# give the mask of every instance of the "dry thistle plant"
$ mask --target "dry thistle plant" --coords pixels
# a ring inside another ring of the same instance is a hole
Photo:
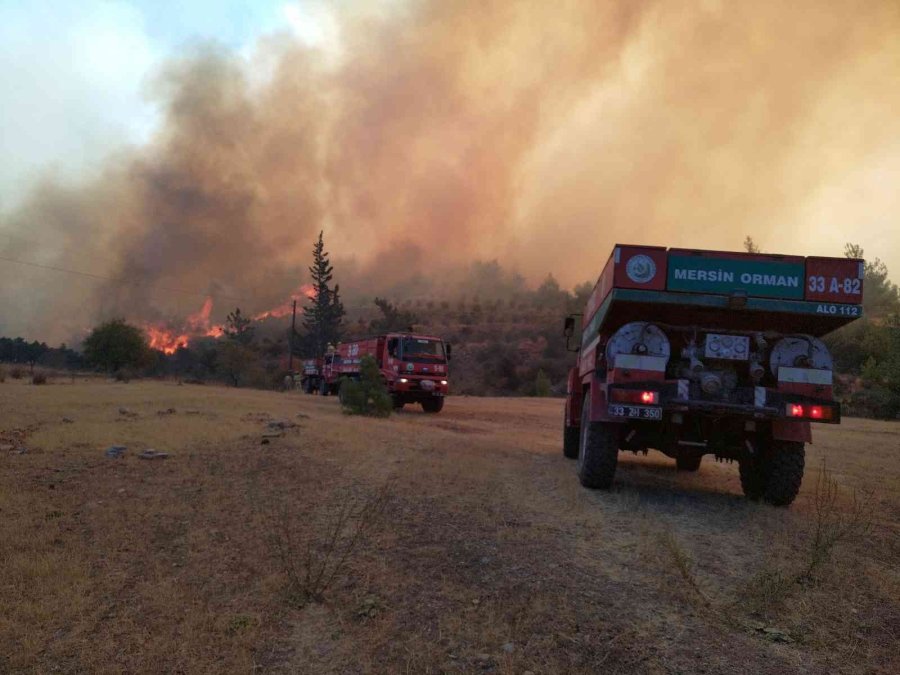
[[[797,560],[785,567],[763,569],[750,580],[742,596],[746,600],[751,600],[758,608],[773,608],[785,602],[798,586],[810,585],[819,579],[824,566],[832,557],[838,547],[864,538],[871,530],[874,493],[854,490],[845,498],[839,485],[824,461],[818,474],[812,500],[814,508],[807,545]]]
[[[814,496],[815,520],[806,564],[792,580],[797,583],[807,583],[813,581],[817,572],[831,557],[836,547],[842,542],[857,540],[867,535],[872,529],[872,509],[874,502],[874,493],[870,491],[862,494],[855,489],[851,492],[846,504],[842,504],[839,485],[823,461],[817,480]]]
[[[671,531],[666,531],[660,536],[660,540],[665,550],[668,552],[677,572],[695,597],[700,601],[702,605],[707,606],[711,604],[710,600],[700,587],[699,583],[694,572],[694,563],[689,553],[684,550]]]
[[[286,592],[289,602],[298,606],[323,601],[325,593],[339,577],[347,571],[350,562],[362,543],[380,524],[390,493],[387,482],[376,492],[362,493],[360,488],[351,486],[336,490],[327,500],[316,507],[313,513],[300,513],[284,500],[269,518],[270,530],[267,539],[274,556],[286,578]]]

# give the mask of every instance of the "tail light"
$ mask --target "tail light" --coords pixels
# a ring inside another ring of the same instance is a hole
[[[646,391],[627,389],[613,389],[611,392],[611,399],[616,402],[649,405],[655,405],[659,403],[659,393],[656,391]]]
[[[828,421],[833,419],[834,415],[834,409],[830,406],[824,405],[805,405],[789,403],[786,408],[786,413],[788,417]]]

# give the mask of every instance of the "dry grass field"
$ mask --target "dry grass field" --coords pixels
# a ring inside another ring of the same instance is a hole
[[[602,493],[583,490],[560,450],[560,400],[452,398],[441,415],[427,416],[415,408],[384,421],[344,417],[333,398],[164,383],[60,382],[40,386],[7,380],[0,391],[0,672],[360,673],[494,672],[499,673],[896,673],[900,659],[900,424],[847,419],[841,427],[818,427],[801,496],[789,510],[748,502],[741,498],[736,466],[705,460],[698,474],[675,473],[674,462],[661,455],[622,455],[615,491]],[[272,420],[293,423],[280,435],[261,441]],[[141,460],[137,455],[148,447],[170,454],[167,459]],[[113,443],[128,446],[123,458],[108,458],[104,452]]]

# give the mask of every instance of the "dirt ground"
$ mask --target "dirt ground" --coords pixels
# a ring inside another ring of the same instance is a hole
[[[817,426],[801,495],[789,510],[748,502],[741,496],[736,466],[706,459],[697,474],[676,473],[673,461],[653,451],[647,457],[621,454],[615,490],[595,493],[579,487],[572,463],[561,456],[560,400],[451,398],[440,415],[425,415],[416,407],[383,421],[343,416],[334,398],[164,383],[62,382],[39,386],[7,380],[0,391],[0,672],[584,673],[894,673],[900,665],[900,424],[848,419],[839,427]],[[166,459],[141,460],[137,455],[148,447],[170,454]],[[104,452],[113,444],[128,446],[122,458],[108,458]]]

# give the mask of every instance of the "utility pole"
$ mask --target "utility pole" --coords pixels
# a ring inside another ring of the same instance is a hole
[[[295,329],[296,313],[297,302],[293,299],[292,313],[291,332],[289,336],[289,372],[293,373],[293,346]]]

